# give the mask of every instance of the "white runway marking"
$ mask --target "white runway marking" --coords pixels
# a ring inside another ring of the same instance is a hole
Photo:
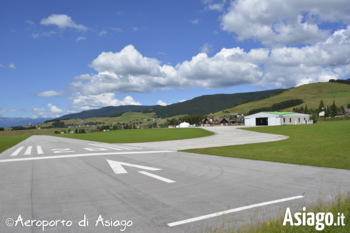
[[[287,201],[303,198],[305,197],[303,196],[296,196],[294,197],[286,198],[273,201],[265,202],[257,204],[255,204],[243,207],[232,209],[224,211],[206,215],[189,219],[171,223],[166,224],[171,227],[185,224],[189,223],[206,219],[216,217],[223,215],[240,211],[258,207],[274,204]]]
[[[112,145],[104,144],[89,144],[92,145],[102,147],[110,149],[121,150],[139,150],[140,148],[131,147],[125,146]]]
[[[132,167],[148,170],[153,171],[157,171],[162,169],[150,167],[139,165],[133,164],[122,162],[110,160],[107,159],[107,161],[111,167],[115,174],[121,174],[128,173],[122,166],[122,165]]]
[[[101,148],[84,148],[85,150],[92,151],[106,151],[109,149]]]
[[[61,148],[57,149],[50,149],[55,153],[63,153],[76,152],[74,150],[70,150],[70,148]]]
[[[56,156],[36,157],[25,158],[13,159],[8,159],[0,160],[0,163],[11,162],[29,161],[34,160],[38,160],[55,159],[66,158],[83,157],[92,156],[111,155],[119,155],[134,154],[138,154],[157,153],[172,153],[175,151],[136,151],[134,152],[118,152],[100,153],[96,153],[82,154],[64,155],[60,156]]]
[[[27,150],[25,151],[24,155],[30,155],[31,154],[32,146],[28,146]]]
[[[42,149],[41,146],[37,146],[37,153],[40,154],[44,154]]]
[[[17,156],[18,154],[24,147],[22,147],[24,146],[20,147],[14,152],[9,156]]]
[[[159,176],[158,175],[154,175],[154,174],[143,171],[139,171],[139,173],[146,175],[159,180],[169,183],[174,183],[175,181]]]

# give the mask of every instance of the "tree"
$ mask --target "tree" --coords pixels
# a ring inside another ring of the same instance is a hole
[[[325,117],[329,117],[330,115],[330,109],[327,105],[325,108]]]
[[[172,118],[170,121],[170,124],[173,125],[177,125],[178,124],[178,120],[176,118]]]
[[[309,112],[307,105],[305,105],[304,112],[304,114],[308,114]]]
[[[331,106],[330,113],[332,117],[335,117],[337,114],[337,107],[335,103],[335,101],[333,101],[333,104]]]
[[[317,123],[318,119],[318,114],[317,113],[313,113],[311,117],[311,120],[313,120],[313,123]]]
[[[347,106],[347,108],[350,108],[350,102]]]
[[[323,100],[321,100],[319,106],[319,111],[323,111],[321,110],[325,107],[324,104]]]
[[[4,131],[4,128],[2,127],[1,126],[0,131]]]
[[[341,106],[341,112],[344,113],[345,111],[344,106]]]
[[[75,133],[78,133],[78,129],[75,129]]]

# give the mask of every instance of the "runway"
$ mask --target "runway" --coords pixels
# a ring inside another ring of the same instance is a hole
[[[147,149],[127,144],[115,144],[101,143],[50,136],[33,136],[0,154],[0,209],[0,232],[43,232],[42,226],[22,226],[18,215],[25,220],[49,221],[58,220],[71,221],[71,226],[63,226],[61,222],[53,226],[44,227],[46,232],[203,232],[220,223],[239,225],[251,219],[258,211],[268,216],[285,211],[286,207],[301,211],[302,207],[318,198],[321,188],[326,198],[331,198],[331,193],[339,188],[350,189],[350,171],[258,161],[185,153],[168,150]],[[17,226],[5,226],[12,221],[17,222]]]

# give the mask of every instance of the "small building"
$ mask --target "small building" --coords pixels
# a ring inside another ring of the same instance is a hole
[[[212,113],[211,112],[210,116],[203,119],[199,123],[201,127],[216,126],[225,126],[229,125],[229,121],[225,118],[217,117],[219,118],[213,117]]]
[[[318,116],[319,114],[319,118],[324,118],[325,116],[325,112],[326,114],[325,110],[326,111],[324,107],[320,110],[322,111],[319,111]]]
[[[262,125],[269,126],[283,125],[302,124],[312,124],[314,120],[310,120],[311,115],[307,114],[296,113],[290,112],[262,112],[254,114],[244,117],[244,122],[246,126],[264,126]]]
[[[179,127],[182,128],[186,128],[190,127],[190,124],[186,122],[182,122],[184,123],[180,123]]]

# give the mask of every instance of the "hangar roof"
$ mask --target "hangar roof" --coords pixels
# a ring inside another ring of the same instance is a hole
[[[264,112],[267,113],[274,114],[283,115],[288,114],[292,114],[295,112]]]
[[[247,118],[251,118],[268,117],[276,117],[291,116],[295,116],[295,117],[299,116],[303,117],[307,116],[311,116],[308,114],[297,113],[291,112],[261,112],[259,113],[254,114],[244,117]]]

